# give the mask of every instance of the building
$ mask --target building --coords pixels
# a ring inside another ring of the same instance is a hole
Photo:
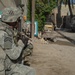
[[[54,18],[56,18],[54,19],[55,25],[57,25],[57,27],[61,27],[61,26],[63,23],[66,24],[67,27],[71,24],[68,21],[70,20],[70,12],[69,11],[68,5],[65,5],[63,4],[61,6],[60,14],[58,13],[58,7],[55,8],[52,10],[52,12],[54,14]],[[71,6],[72,7],[72,11],[74,16],[75,15],[75,5],[73,5],[73,7]],[[64,19],[64,21],[63,20]],[[65,22],[64,22],[65,21]]]

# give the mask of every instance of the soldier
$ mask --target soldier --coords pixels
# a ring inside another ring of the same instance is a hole
[[[13,28],[14,28],[17,22],[18,17],[22,16],[21,15],[21,11],[17,8],[9,7],[11,8],[5,8],[3,11],[3,12],[0,23],[0,75],[35,75],[35,70],[32,68],[19,63],[18,61],[22,53],[24,47],[24,43],[20,40],[18,41],[18,45],[15,44],[13,37],[14,37],[14,33],[12,29]],[[26,40],[25,38],[25,40],[23,39],[25,42]]]

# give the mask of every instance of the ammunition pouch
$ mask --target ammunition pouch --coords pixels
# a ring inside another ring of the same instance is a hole
[[[24,49],[23,53],[23,57],[25,57],[31,55],[32,55],[33,50],[33,46],[30,42],[30,45],[29,43],[25,49]]]

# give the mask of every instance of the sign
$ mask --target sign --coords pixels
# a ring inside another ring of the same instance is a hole
[[[1,19],[1,14],[0,17]]]
[[[1,19],[2,12],[1,10],[0,13],[0,17]]]

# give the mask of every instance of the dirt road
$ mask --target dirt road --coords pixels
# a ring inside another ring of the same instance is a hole
[[[68,41],[66,42],[68,43],[61,44],[61,41],[58,45],[58,43],[53,44],[53,43],[48,44],[44,44],[40,41],[42,40],[35,39],[34,44],[34,52],[32,56],[32,57],[29,58],[31,65],[31,66],[35,68],[36,70],[37,75],[75,75],[75,46],[73,45]]]

